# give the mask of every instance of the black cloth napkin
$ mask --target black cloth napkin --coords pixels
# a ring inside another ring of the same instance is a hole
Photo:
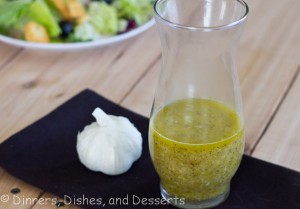
[[[85,90],[74,97],[43,118],[3,142],[0,146],[0,165],[11,174],[26,182],[65,199],[66,203],[72,202],[86,209],[105,208],[174,208],[169,205],[156,204],[160,200],[159,179],[152,165],[148,148],[148,119],[125,109],[111,102],[89,90]],[[143,135],[143,152],[142,156],[127,173],[117,176],[109,176],[86,169],[79,161],[76,150],[76,139],[77,133],[94,120],[91,114],[96,107],[100,107],[109,114],[126,116],[132,122]],[[244,156],[240,167],[232,182],[230,197],[216,209],[300,209],[300,173],[289,169],[265,162],[248,156]]]

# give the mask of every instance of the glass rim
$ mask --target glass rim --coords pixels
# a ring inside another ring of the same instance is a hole
[[[160,15],[158,11],[157,10],[157,5],[162,1],[170,1],[168,0],[156,0],[156,2],[154,4],[154,13],[157,18],[161,21],[174,28],[189,30],[198,30],[205,31],[222,30],[234,27],[235,26],[240,24],[245,21],[249,13],[249,8],[247,4],[244,0],[234,0],[240,3],[245,9],[244,15],[243,15],[238,19],[234,21],[224,25],[207,27],[203,26],[200,27],[190,26],[179,24],[166,19]]]

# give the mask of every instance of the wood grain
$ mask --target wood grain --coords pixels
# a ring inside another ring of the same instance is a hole
[[[1,178],[0,187],[0,197],[3,198],[5,194],[7,201],[2,200],[1,198],[0,204],[0,208],[3,209],[9,209],[13,208],[24,209],[30,209],[35,205],[34,198],[37,198],[41,192],[41,190],[32,186],[29,185],[20,180],[13,177],[6,172],[1,168],[0,169],[0,180]],[[12,194],[10,190],[14,188],[20,188],[21,192],[17,194]]]
[[[287,167],[300,171],[300,137],[299,133],[300,125],[300,94],[299,96],[300,88],[300,74],[299,76],[300,66],[298,69],[298,75],[290,90],[274,118],[271,122],[269,127],[264,135],[258,144],[253,154],[255,157],[281,165]]]
[[[17,48],[3,43],[0,43],[0,72],[3,67],[11,62],[22,50],[21,48]]]
[[[143,78],[135,87],[121,104],[123,106],[144,116],[149,118],[152,104],[154,98],[156,85],[158,81],[160,70],[161,61],[157,61]]]
[[[0,83],[3,88],[0,92],[0,98],[5,98],[0,106],[0,110],[2,119],[0,122],[0,142],[52,110],[63,102],[83,89],[90,88],[115,102],[119,102],[143,75],[157,58],[158,54],[159,42],[152,43],[148,41],[155,34],[153,29],[133,41],[136,43],[133,46],[130,41],[116,46],[87,51],[82,53],[40,53],[33,51],[25,51],[1,72],[0,70]],[[141,51],[142,46],[153,50],[145,50]]]
[[[242,36],[241,42],[238,55],[238,66],[244,106],[244,111],[246,126],[246,152],[250,153],[263,132],[270,119],[275,112],[276,107],[278,106],[296,72],[297,66],[299,65],[300,47],[300,40],[299,36],[300,32],[300,24],[294,24],[300,5],[300,1],[294,0],[288,1],[272,1],[272,5],[269,1],[249,1],[250,11],[248,22]]]
[[[116,45],[78,52],[64,53],[48,53],[19,49],[0,43],[0,142],[49,112],[85,88],[90,88],[111,100],[145,116],[149,116],[160,69],[160,43],[155,28],[134,39]],[[253,156],[299,170],[300,148],[298,130],[300,126],[299,101],[300,76],[296,77],[300,63],[300,32],[299,15],[300,1],[296,0],[269,0],[265,1],[253,0],[247,0],[250,7],[249,18],[242,36],[237,60],[245,113],[247,138],[246,153],[253,153]],[[19,195],[30,198],[54,198],[56,197],[27,184],[13,177],[0,168],[0,196],[7,193],[11,198],[10,190],[15,187],[19,187],[22,191]],[[0,208],[9,209],[53,209],[57,207],[52,204],[31,204],[14,205],[11,201],[4,204],[0,202]],[[69,209],[77,209],[77,206],[63,206]]]
[[[261,136],[269,121],[286,92],[291,81],[296,73],[296,68],[299,64],[300,47],[300,41],[298,34],[300,34],[300,25],[295,26],[287,33],[286,26],[296,15],[297,9],[290,10],[290,14],[281,18],[281,23],[277,28],[278,20],[273,18],[284,15],[287,8],[285,3],[280,2],[275,4],[272,8],[273,13],[269,13],[265,16],[261,15],[250,15],[246,29],[243,34],[239,50],[238,58],[239,74],[244,106],[244,113],[246,124],[246,153],[250,153]],[[157,81],[159,66],[155,64],[155,69],[151,70],[128,96],[124,102],[126,107],[138,112],[143,115],[149,116]],[[251,1],[249,7],[254,9],[253,13],[263,12],[269,4]],[[270,37],[270,29],[273,28],[274,34]],[[300,5],[300,1],[290,1]],[[286,40],[283,43],[282,39]],[[285,56],[288,54],[292,56]]]

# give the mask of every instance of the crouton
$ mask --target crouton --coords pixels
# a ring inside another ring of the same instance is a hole
[[[85,10],[83,6],[80,1],[74,0],[69,0],[67,4],[67,6],[70,18],[75,19],[84,18],[82,17],[86,16]]]
[[[66,7],[67,1],[65,0],[52,0],[53,3],[60,13],[65,19],[70,19],[70,18],[67,6]]]
[[[84,19],[86,16],[86,12],[84,7],[82,3],[78,0],[52,0],[52,1],[55,6],[59,11],[62,16],[67,20],[77,20]]]
[[[37,24],[39,23],[34,22],[30,21],[32,22],[28,22],[25,26],[25,32],[24,37],[25,35],[25,40],[33,42],[46,43],[50,42],[49,36],[46,29],[41,25]]]

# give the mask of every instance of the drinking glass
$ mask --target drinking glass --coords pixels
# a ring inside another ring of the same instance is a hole
[[[151,157],[155,168],[160,178],[161,186],[161,195],[174,205],[183,208],[206,208],[215,206],[223,202],[229,194],[231,180],[239,166],[244,151],[244,124],[240,91],[236,69],[236,61],[237,45],[249,11],[246,2],[239,0],[157,0],[154,7],[156,23],[161,40],[162,50],[162,64],[160,77],[155,96],[151,113],[149,128],[149,145]]]

